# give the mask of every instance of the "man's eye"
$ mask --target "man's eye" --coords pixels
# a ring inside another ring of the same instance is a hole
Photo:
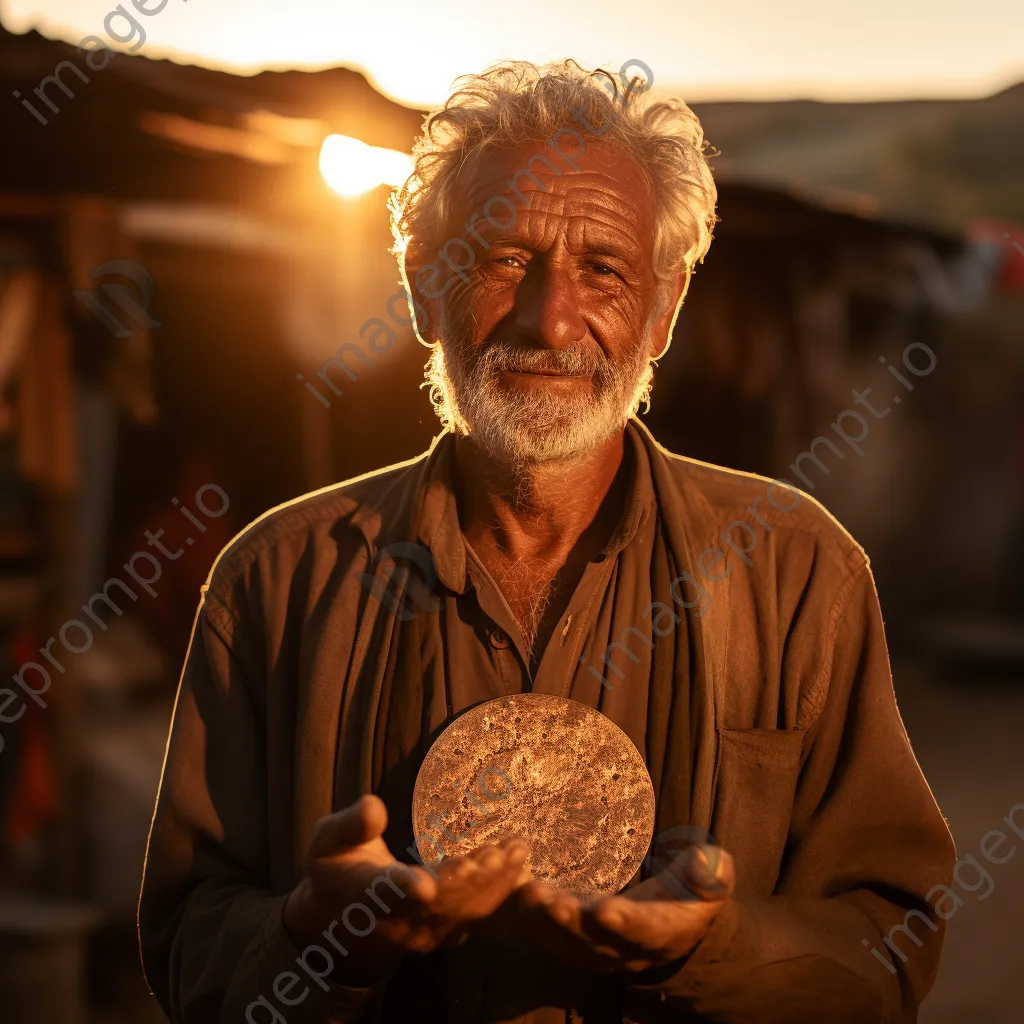
[[[523,262],[516,256],[502,256],[496,258],[493,262],[506,266],[520,268],[524,266]]]
[[[590,266],[601,276],[612,275],[616,273],[614,269],[603,263],[594,263]]]

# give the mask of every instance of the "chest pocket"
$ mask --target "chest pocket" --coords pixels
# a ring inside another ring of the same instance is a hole
[[[772,892],[778,877],[789,828],[805,730],[742,729],[722,730],[719,769],[711,831],[717,842],[733,856],[736,868],[736,892],[767,897]]]

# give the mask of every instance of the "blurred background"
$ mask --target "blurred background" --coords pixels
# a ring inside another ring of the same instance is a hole
[[[691,100],[715,149],[721,220],[660,367],[647,422],[664,446],[697,458],[795,481],[819,498],[867,550],[877,577],[903,719],[963,856],[1024,797],[1024,9],[993,0],[945,4],[867,1],[842,12],[795,0],[766,5],[633,4],[628,23],[611,3],[517,4],[514,11],[396,3],[357,13],[307,0],[143,3],[149,14],[105,0],[7,0],[0,14],[0,658],[39,698],[0,689],[0,1005],[10,1024],[113,1024],[162,1021],[138,971],[133,911],[176,683],[202,584],[219,548],[262,511],[302,493],[421,453],[438,428],[420,384],[426,353],[409,330],[384,209],[389,186],[403,180],[425,110],[444,99],[453,78],[499,59],[575,59],[614,71],[635,56],[652,70],[655,89]],[[968,894],[950,925],[939,980],[920,1017],[927,1024],[1018,1022],[1024,856],[990,868],[994,887],[984,900]]]

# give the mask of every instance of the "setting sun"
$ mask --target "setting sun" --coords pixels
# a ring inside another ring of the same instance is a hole
[[[394,186],[403,183],[414,168],[411,155],[390,149],[370,146],[355,138],[332,133],[324,139],[320,154],[320,170],[327,184],[338,194],[347,197],[356,197],[379,185],[385,184]]]

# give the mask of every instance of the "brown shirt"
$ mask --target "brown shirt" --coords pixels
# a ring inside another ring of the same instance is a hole
[[[428,549],[438,576],[434,594],[444,607],[440,610],[442,651],[427,651],[424,661],[451,666],[435,689],[429,721],[431,731],[460,710],[479,702],[509,694],[529,691],[570,698],[597,708],[618,725],[644,754],[648,682],[653,644],[651,618],[641,619],[641,612],[652,601],[649,574],[637,568],[648,566],[651,556],[656,505],[646,450],[635,434],[627,434],[630,486],[621,521],[600,555],[588,564],[531,677],[530,658],[519,629],[504,597],[462,534],[452,484],[453,460],[448,452],[435,466],[432,479],[443,486],[429,488],[417,523],[416,538]],[[612,626],[625,616],[642,634],[631,636],[625,648],[608,649],[618,637]],[[635,558],[624,559],[619,556],[629,545]],[[416,604],[408,604],[410,613],[417,612]]]
[[[462,533],[455,496],[453,452],[445,452],[433,466],[415,528],[416,540],[428,551],[438,578],[432,589],[441,628],[428,632],[422,660],[428,671],[438,668],[426,729],[432,733],[461,710],[488,699],[525,691],[567,697],[598,709],[627,734],[644,755],[651,653],[657,638],[641,613],[651,602],[650,565],[657,508],[646,449],[636,434],[628,433],[625,457],[630,483],[620,522],[600,554],[588,564],[532,675],[530,654],[506,600]],[[470,965],[449,955],[443,969],[452,974],[473,974],[479,985],[484,1020],[515,1020],[524,1024],[562,1024],[573,1016],[564,1009],[593,998],[594,981],[546,962],[525,945],[511,940],[481,942]],[[458,1008],[447,1000],[457,992],[443,989],[436,998],[439,1019],[460,1020]],[[514,1009],[528,992],[555,1005],[522,1014]],[[637,630],[623,647],[611,648],[625,621]],[[448,844],[444,831],[436,828],[430,833],[443,850]],[[425,609],[407,600],[407,614],[423,614]],[[628,546],[631,558],[621,557]]]
[[[586,1021],[730,1020],[736,1022],[911,1021],[936,972],[944,927],[927,895],[950,880],[955,853],[948,830],[914,759],[895,704],[877,596],[864,552],[814,500],[759,477],[705,465],[664,452],[635,420],[626,432],[643,449],[620,534],[586,573],[547,649],[532,684],[599,705],[644,751],[668,825],[687,822],[710,831],[737,863],[737,892],[687,962],[665,976],[615,978],[615,1000],[597,1000],[582,1012]],[[438,563],[446,623],[435,656],[458,650],[458,666],[427,654],[425,666],[445,684],[430,687],[425,726],[440,721],[486,689],[487,696],[527,685],[527,660],[492,630],[514,635],[514,623],[460,540],[442,465],[452,439],[443,436],[427,456],[299,499],[266,514],[222,553],[205,588],[181,682],[148,852],[139,913],[140,940],[148,981],[174,1024],[228,1022],[314,1024],[381,1019],[379,994],[338,986],[310,951],[296,950],[281,925],[282,904],[302,873],[302,858],[317,820],[376,787],[381,683],[387,675],[397,616],[362,581],[378,549],[424,537]],[[671,637],[659,632],[648,670],[645,643],[630,644],[636,664],[617,647],[609,659],[625,673],[609,691],[589,672],[626,623],[650,639],[650,596],[668,602],[662,557],[702,592]],[[644,466],[650,476],[658,528],[650,581],[620,574],[650,537]],[[698,707],[688,739],[661,718],[679,718],[664,685],[688,688]],[[455,974],[444,981],[463,1021],[505,1019],[466,1007],[472,980]],[[676,800],[680,748],[692,762],[685,801]],[[424,1006],[418,1019],[452,1021],[436,1006]],[[665,678],[663,652],[675,642],[674,675]],[[649,703],[645,726],[630,717],[643,699]]]

